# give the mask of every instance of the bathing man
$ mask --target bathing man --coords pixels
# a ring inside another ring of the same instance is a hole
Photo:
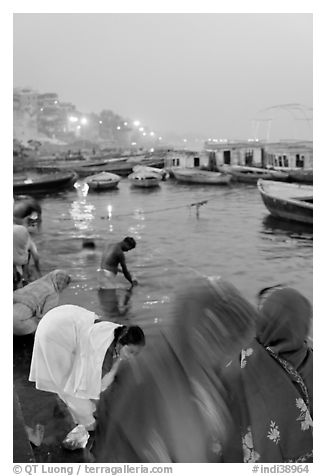
[[[105,249],[102,256],[100,268],[98,271],[99,281],[99,287],[103,289],[115,289],[123,286],[116,281],[117,273],[122,272],[125,277],[130,283],[131,287],[138,284],[136,279],[133,279],[126,265],[124,253],[136,247],[136,241],[131,237],[126,237],[121,242],[108,244]],[[121,270],[117,267],[121,264]]]

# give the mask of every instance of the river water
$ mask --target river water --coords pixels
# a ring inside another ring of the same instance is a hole
[[[127,179],[122,179],[117,190],[96,193],[87,191],[81,182],[77,182],[75,189],[53,196],[47,196],[41,199],[43,221],[40,230],[33,235],[39,251],[43,274],[56,268],[66,269],[72,276],[72,283],[61,295],[61,303],[78,304],[94,311],[106,319],[141,324],[146,334],[150,334],[151,330],[169,308],[169,304],[176,288],[185,277],[202,275],[219,275],[231,281],[254,304],[257,292],[264,287],[275,284],[285,284],[296,288],[312,301],[313,291],[312,269],[313,245],[312,228],[304,225],[279,221],[271,217],[263,204],[256,186],[237,184],[225,187],[219,186],[185,185],[169,180],[152,189],[133,188]],[[120,312],[116,302],[119,296],[108,293],[102,295],[97,292],[96,270],[99,265],[101,253],[107,241],[119,241],[128,234],[137,240],[137,247],[126,254],[127,266],[140,283],[133,290],[124,313]],[[19,393],[25,395],[25,409],[28,415],[33,407],[26,402],[26,394],[32,390],[30,385],[26,385],[29,358],[20,353],[21,360],[16,362],[15,384]],[[82,241],[85,237],[95,240],[96,252],[82,251]],[[63,461],[62,455],[48,456],[48,461]],[[208,201],[197,209],[190,204],[204,200]]]

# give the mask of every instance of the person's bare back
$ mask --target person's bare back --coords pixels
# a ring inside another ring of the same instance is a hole
[[[119,264],[120,264],[122,273],[132,286],[137,284],[137,280],[133,279],[132,278],[126,264],[124,253],[136,247],[136,241],[131,237],[126,237],[121,242],[117,243],[111,243],[107,245],[103,253],[100,266],[101,270],[108,271],[116,275],[120,271]]]
[[[112,272],[117,275],[119,263],[120,264],[125,261],[123,252],[120,243],[112,243],[107,245],[103,253],[101,261],[101,268]]]

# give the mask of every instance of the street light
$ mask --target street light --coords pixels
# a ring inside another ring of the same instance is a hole
[[[86,117],[82,117],[80,121],[82,125],[86,125],[87,123],[88,122]]]
[[[140,121],[138,120],[136,120],[133,122],[134,126],[138,127],[140,125]]]

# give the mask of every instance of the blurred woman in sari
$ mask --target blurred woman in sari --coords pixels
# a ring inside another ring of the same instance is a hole
[[[153,342],[152,347],[135,361],[123,364],[113,385],[102,394],[98,411],[98,423],[94,450],[96,462],[144,462],[148,463],[187,462],[223,462],[223,447],[236,433],[238,438],[228,445],[228,452],[236,463],[242,461],[241,435],[234,430],[235,423],[228,404],[228,391],[222,377],[225,368],[240,355],[242,347],[248,344],[254,337],[257,312],[232,285],[219,279],[197,278],[188,281],[176,294],[171,314],[166,318]]]

